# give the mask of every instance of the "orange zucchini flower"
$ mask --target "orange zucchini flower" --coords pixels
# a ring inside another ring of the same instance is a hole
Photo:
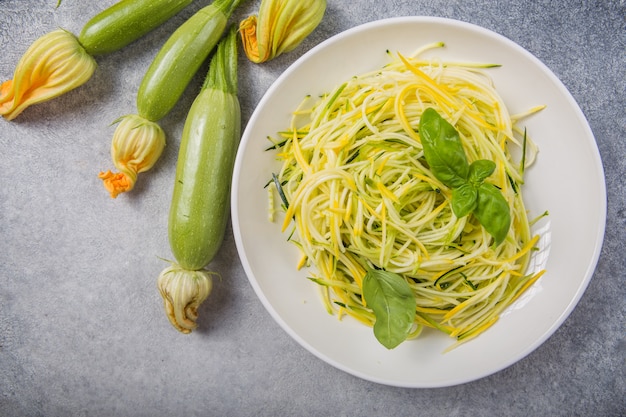
[[[261,63],[274,58],[283,53],[291,51],[296,47],[318,26],[322,19],[326,8],[326,0],[262,0],[258,14],[250,16],[241,22],[239,28],[244,50],[249,60],[255,63]]]
[[[59,28],[41,37],[30,46],[17,64],[13,79],[3,82],[0,86],[0,114],[7,120],[12,120],[30,105],[43,102],[59,96],[83,84],[91,77],[97,66],[94,58],[85,51],[74,34]]]
[[[115,173],[108,171],[99,173],[99,178],[103,180],[104,186],[114,199],[121,193],[129,191],[134,187],[138,173],[149,170],[159,158],[166,144],[165,134],[161,127],[156,123],[137,115],[128,115],[121,118],[113,136],[111,147],[111,155],[114,165],[120,172]]]

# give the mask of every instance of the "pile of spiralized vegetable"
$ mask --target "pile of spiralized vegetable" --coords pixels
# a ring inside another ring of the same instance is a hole
[[[510,115],[485,69],[494,65],[452,62],[422,58],[425,52],[443,44],[426,45],[410,57],[389,54],[390,62],[379,70],[355,76],[320,98],[307,97],[294,113],[290,128],[271,139],[282,166],[269,184],[270,192],[280,195],[285,213],[283,231],[289,230],[289,239],[300,248],[302,255],[298,268],[310,265],[310,279],[319,285],[329,313],[347,314],[372,327],[376,319],[362,297],[362,281],[368,269],[380,269],[401,275],[410,286],[416,300],[415,322],[408,338],[416,337],[424,326],[439,329],[461,342],[476,336],[493,324],[503,310],[540,277],[543,271],[527,274],[526,269],[539,236],[532,236],[521,188],[524,170],[535,158],[536,148],[526,133],[517,127],[519,120],[541,109],[537,106],[520,115]],[[487,181],[500,189],[510,206],[511,226],[503,242],[497,245],[473,215],[457,218],[450,207],[451,190],[435,178],[424,158],[419,132],[420,115],[428,107],[436,109],[458,132],[469,162],[481,159],[493,160],[497,167]]]

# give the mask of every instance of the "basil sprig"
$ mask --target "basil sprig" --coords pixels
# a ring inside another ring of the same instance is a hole
[[[496,166],[494,162],[489,160],[477,160],[469,164],[458,133],[454,127],[443,118],[432,108],[428,108],[421,114],[419,130],[425,158],[434,176],[452,190],[451,206],[455,215],[460,218],[472,213],[489,234],[493,236],[496,245],[500,244],[505,238],[510,227],[511,219],[509,205],[499,189],[494,185],[483,181],[494,172]]]
[[[409,334],[414,322],[416,311],[416,302],[415,297],[408,283],[398,274],[382,270],[369,269],[364,278],[362,285],[363,296],[367,306],[373,310],[376,319],[373,329],[376,339],[384,346],[389,349],[393,349],[405,340]]]

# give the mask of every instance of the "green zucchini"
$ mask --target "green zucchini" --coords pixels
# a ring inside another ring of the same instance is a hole
[[[191,80],[218,42],[223,34],[229,17],[242,0],[216,0],[211,4],[201,9],[185,22],[173,33],[160,50],[148,69],[140,85],[137,97],[137,108],[139,115],[151,121],[157,121],[164,117],[175,105]]]
[[[118,50],[146,34],[162,24],[190,4],[194,0],[122,0],[91,18],[83,27],[78,37],[79,42],[90,55],[94,55],[110,53]]]
[[[229,192],[234,161],[240,135],[241,120],[239,103],[237,97],[237,74],[236,37],[232,34],[221,44],[213,59],[204,85],[191,107],[183,129],[176,170],[175,180],[168,227],[169,239],[173,254],[181,267],[192,270],[203,268],[213,259],[221,244],[227,224],[229,208]]]
[[[175,181],[168,222],[168,234],[170,245],[176,261],[162,271],[158,279],[158,289],[163,298],[166,314],[172,326],[182,333],[189,333],[197,326],[198,308],[211,292],[213,272],[204,269],[211,261],[221,246],[228,221],[230,188],[233,165],[240,137],[241,113],[237,93],[237,32],[234,25],[225,39],[220,42],[209,67],[209,72],[200,92],[192,104],[184,126],[176,169]]]

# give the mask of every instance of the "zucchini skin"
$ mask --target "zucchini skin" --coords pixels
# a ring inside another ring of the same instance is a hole
[[[83,27],[78,37],[80,43],[90,55],[97,55],[110,53],[118,50],[148,33],[162,24],[190,4],[194,0],[122,0],[91,18]]]
[[[188,270],[198,270],[205,267],[213,258],[221,246],[228,221],[230,190],[233,166],[240,136],[241,124],[241,114],[239,102],[236,95],[217,89],[209,88],[201,91],[192,104],[183,130],[176,170],[172,201],[169,214],[168,233],[172,253],[181,267]]]
[[[225,30],[230,13],[218,5],[218,1],[200,10],[179,27],[170,37],[159,51],[147,71],[140,85],[137,96],[137,110],[140,115],[151,121],[157,121],[164,117],[175,105],[191,80],[220,39]]]

